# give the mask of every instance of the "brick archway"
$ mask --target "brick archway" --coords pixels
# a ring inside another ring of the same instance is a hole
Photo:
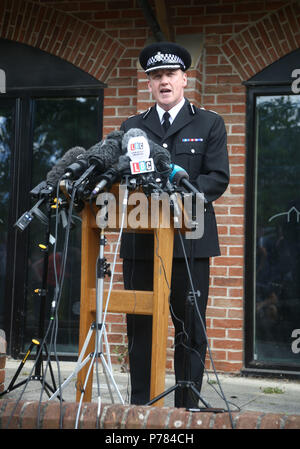
[[[300,3],[297,0],[289,5],[283,7],[276,11],[264,16],[257,22],[244,29],[239,33],[233,36],[223,44],[222,50],[228,60],[236,70],[242,81],[246,81],[260,71],[285,55],[300,47]]]
[[[66,13],[56,10],[53,6],[39,5],[28,0],[16,0],[9,2],[0,2],[0,37],[32,46],[61,58],[71,63],[101,81],[106,82],[112,71],[117,65],[125,50],[124,46],[104,32]]]

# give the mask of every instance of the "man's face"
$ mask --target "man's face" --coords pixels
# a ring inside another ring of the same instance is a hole
[[[157,104],[167,111],[169,110],[181,101],[184,96],[184,89],[187,84],[187,77],[186,73],[179,69],[159,69],[153,71],[149,73],[148,82],[148,87],[153,97]]]

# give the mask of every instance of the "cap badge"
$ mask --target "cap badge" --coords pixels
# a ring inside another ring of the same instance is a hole
[[[185,69],[185,65],[181,58],[176,55],[172,54],[162,54],[161,52],[157,52],[156,55],[153,56],[148,59],[147,63],[147,67],[148,67],[158,62],[162,62],[165,64],[179,64],[183,66]]]

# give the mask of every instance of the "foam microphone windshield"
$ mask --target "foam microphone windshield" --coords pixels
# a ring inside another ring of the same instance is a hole
[[[113,164],[118,161],[119,158],[122,154],[122,138],[125,132],[121,131],[113,131],[105,139],[91,147],[88,151],[88,161],[90,166],[93,165],[101,172],[105,171],[112,167]]]
[[[58,160],[57,164],[49,171],[46,178],[47,184],[53,187],[55,187],[56,186],[58,182],[64,174],[66,168],[74,162],[75,162],[79,155],[81,155],[85,153],[85,149],[81,147],[74,147],[66,152],[62,158]]]
[[[171,172],[171,166],[170,168],[171,160],[171,156],[169,151],[165,148],[151,141],[149,141],[150,147],[150,155],[153,159],[156,168],[158,172],[168,177]]]
[[[167,149],[157,144],[148,138],[146,133],[142,130],[138,128],[133,128],[126,132],[122,140],[122,145],[123,151],[129,151],[130,141],[137,141],[138,138],[141,138],[146,140],[150,148],[150,153],[149,157],[153,159],[155,167],[157,172],[162,175],[169,176],[171,170],[170,166],[171,162],[171,158],[170,153]]]
[[[122,140],[122,148],[123,154],[127,154],[126,153],[128,150],[128,146],[130,139],[139,137],[143,137],[147,140],[148,140],[147,135],[144,131],[138,128],[132,128],[125,133]]]

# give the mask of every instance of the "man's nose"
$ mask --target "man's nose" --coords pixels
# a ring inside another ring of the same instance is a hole
[[[161,84],[167,84],[168,82],[168,77],[165,75],[162,76],[160,82],[161,80]]]

